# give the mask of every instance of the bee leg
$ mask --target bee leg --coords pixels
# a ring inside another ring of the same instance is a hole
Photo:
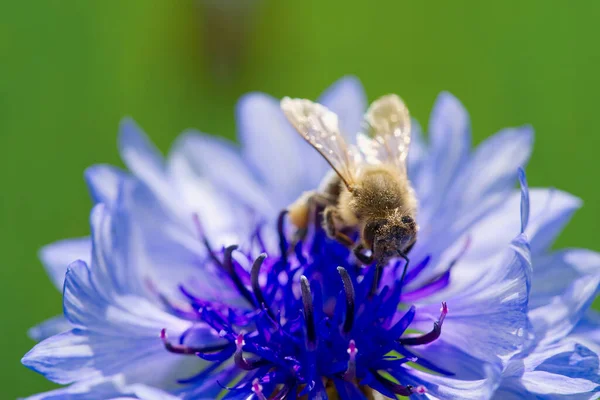
[[[354,244],[353,240],[345,234],[339,231],[336,226],[335,221],[337,218],[339,221],[338,212],[333,206],[327,206],[324,211],[324,220],[323,225],[326,232],[329,237],[336,240],[340,243],[349,248],[353,248]]]
[[[416,243],[416,241],[415,241],[409,246],[408,246],[404,252],[405,255],[408,255]]]
[[[362,252],[365,248],[363,244],[359,243],[358,245],[353,248],[353,252],[357,259],[362,263],[366,265],[370,265],[374,260],[374,258],[372,254],[370,255],[366,255]]]
[[[398,255],[405,260],[405,264],[403,270],[402,276],[401,277],[400,284],[402,287],[406,275],[410,259],[407,257],[405,252],[398,252]],[[412,244],[408,249],[407,252],[412,248]]]
[[[334,203],[334,200],[324,194],[314,191],[306,192],[294,203],[288,207],[290,220],[296,227],[291,243],[289,251],[293,252],[299,242],[305,239],[308,232],[309,221],[311,220],[311,215],[314,215],[319,210],[324,208],[329,205]]]

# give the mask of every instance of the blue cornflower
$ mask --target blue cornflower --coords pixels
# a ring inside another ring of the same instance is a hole
[[[419,200],[420,239],[411,253],[411,267],[400,286],[403,262],[389,264],[374,291],[374,270],[361,267],[345,248],[327,238],[316,222],[305,240],[291,247],[285,218],[276,215],[303,191],[314,188],[327,168],[287,126],[275,100],[259,94],[246,97],[238,110],[244,154],[221,140],[190,133],[179,140],[166,165],[130,121],[122,125],[121,152],[133,176],[104,165],[88,170],[87,176],[96,205],[92,214],[92,247],[86,239],[51,246],[43,252],[46,262],[82,258],[69,266],[64,285],[65,331],[38,344],[22,361],[55,382],[72,385],[39,398],[113,398],[167,398],[165,391],[179,398],[294,398],[295,393],[318,399],[334,392],[341,398],[369,398],[376,393],[463,399],[541,397],[557,393],[589,399],[598,388],[598,325],[594,315],[584,315],[598,287],[598,254],[583,250],[548,251],[553,240],[578,204],[575,198],[556,190],[529,190],[521,174],[521,192],[513,189],[519,166],[526,165],[532,137],[529,127],[502,131],[470,153],[469,122],[463,108],[451,95],[443,94],[436,104],[429,127],[429,146],[415,129],[408,168]],[[365,102],[358,82],[347,78],[326,93],[323,100],[341,115],[343,131],[356,132]]]

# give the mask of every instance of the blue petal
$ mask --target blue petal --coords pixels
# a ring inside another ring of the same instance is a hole
[[[94,203],[103,203],[110,206],[116,201],[120,183],[124,179],[128,177],[127,173],[116,167],[108,165],[95,165],[86,169],[84,176],[87,183],[90,194]]]
[[[446,299],[449,311],[444,323],[442,333],[438,341],[449,347],[453,347],[500,370],[510,358],[521,350],[525,342],[525,331],[527,327],[527,301],[530,287],[531,265],[526,244],[521,243],[521,238],[514,240],[513,249],[505,255],[505,261],[483,266],[487,272],[470,285],[458,290],[454,294],[442,292],[427,300],[427,306],[417,304],[418,313],[414,327],[423,331],[431,330],[431,321],[436,318],[439,311],[439,301]],[[439,353],[429,352],[429,348],[423,347],[424,358],[434,360],[439,357]]]
[[[413,187],[421,199],[425,195],[420,195],[425,192],[425,188],[431,187],[432,183],[433,177],[426,173],[427,163],[429,150],[423,136],[422,129],[418,121],[413,119],[411,123],[411,142],[407,161],[409,177]]]
[[[423,210],[424,226],[443,227],[443,229],[433,230],[431,236],[423,235],[420,239],[430,253],[442,250],[452,243],[470,227],[488,213],[493,212],[495,207],[510,197],[514,190],[514,185],[517,179],[519,167],[525,165],[530,155],[533,135],[529,127],[517,129],[506,129],[486,140],[479,146],[471,159],[467,162],[462,170],[445,194],[440,193],[436,194],[443,199],[439,209],[428,219],[430,210]],[[515,235],[517,231],[513,231],[511,235]]]
[[[115,208],[119,218],[111,218],[119,228],[115,232],[122,232],[115,238],[116,248],[106,252],[126,261],[118,264],[112,274],[129,292],[144,293],[149,284],[153,287],[151,291],[153,295],[165,295],[170,299],[182,297],[179,286],[185,284],[198,290],[207,299],[217,298],[223,301],[231,301],[232,306],[244,302],[235,291],[235,297],[215,265],[211,262],[206,262],[207,254],[205,248],[199,239],[199,232],[194,228],[191,212],[186,221],[174,218],[161,202],[156,199],[145,185],[132,182],[124,187],[120,196],[124,206]],[[201,223],[213,246],[218,249],[224,244],[238,243],[239,237],[244,236],[243,217],[235,213],[220,215],[216,209],[207,207],[200,216]],[[235,235],[222,233],[235,223],[240,227]],[[202,209],[208,203],[198,203]],[[215,199],[204,198],[207,202]],[[213,215],[207,215],[206,212],[213,212]]]
[[[427,398],[445,400],[467,400],[471,399],[475,400],[486,399],[490,398],[496,383],[499,379],[499,371],[488,375],[487,379],[469,380],[462,380],[440,376],[433,375],[429,373],[412,369],[408,369],[403,383],[412,385],[414,387],[421,385],[427,389],[427,396],[421,396]],[[490,367],[486,369],[492,370]]]
[[[534,309],[529,312],[529,316],[535,330],[536,336],[536,340],[543,344],[547,344],[556,342],[560,340],[570,333],[573,328],[585,314],[591,305],[598,291],[600,283],[600,272],[593,275],[586,275],[577,279],[570,284],[564,294],[552,297],[549,304]]]
[[[324,105],[338,115],[340,123],[340,129],[349,143],[355,142],[356,134],[361,131],[361,126],[364,113],[367,107],[367,101],[364,89],[359,79],[353,76],[347,76],[340,79],[328,88],[320,97],[318,102]]]
[[[526,178],[525,171],[521,168],[519,168],[519,178],[521,190],[521,233],[524,233],[528,223],[529,219],[530,206],[529,195],[529,190]]]
[[[527,231],[530,238],[532,254],[537,254],[545,251],[549,249],[558,235],[569,221],[576,210],[581,207],[581,200],[576,197],[561,191],[551,189],[546,192],[546,197],[545,201],[532,202],[532,213]]]
[[[41,341],[50,337],[57,334],[70,330],[72,326],[64,316],[60,315],[46,320],[28,330],[28,336],[36,341]]]
[[[467,281],[476,280],[488,272],[481,265],[502,256],[506,246],[519,231],[521,226],[520,207],[522,196],[521,192],[513,191],[511,196],[493,209],[490,213],[473,225],[457,242],[456,246],[461,246],[467,240],[471,241],[468,250],[454,269],[456,274],[460,273],[461,279],[451,280],[451,285],[462,282],[464,277]],[[545,226],[550,225],[557,215],[571,214],[573,209],[571,206],[578,203],[577,199],[567,193],[550,189],[540,189],[532,188],[529,193],[530,206],[529,223],[525,232],[530,241],[535,242],[538,235],[545,235]],[[444,253],[438,264],[444,266],[454,257],[457,251]],[[534,273],[538,272],[537,267]]]
[[[195,172],[198,178],[205,178],[209,180],[216,186],[221,188],[233,198],[257,211],[265,216],[271,216],[274,212],[265,193],[256,181],[251,170],[241,157],[240,152],[233,144],[224,139],[191,131],[181,135],[177,140],[169,156],[170,163],[177,157],[179,163],[186,162],[191,171]]]
[[[296,199],[302,192],[316,188],[328,169],[327,165],[320,155],[306,143],[292,127],[280,109],[279,101],[269,96],[259,93],[252,93],[246,95],[239,100],[237,108],[238,135],[242,145],[244,155],[251,167],[257,171],[268,192],[274,208],[283,209]]]
[[[600,391],[600,379],[598,365],[598,355],[587,348],[571,340],[567,340],[560,343],[545,347],[543,346],[522,360],[513,360],[503,375],[503,379],[499,388],[499,392],[493,399],[501,399],[500,393],[511,393],[515,396],[519,395],[522,397],[508,397],[506,398],[516,398],[572,399],[566,396],[580,395],[573,398],[597,398],[594,394]]]
[[[600,273],[600,254],[591,250],[583,249],[565,249],[548,254],[540,255],[534,258],[533,284],[529,302],[530,308],[534,308],[548,304],[552,301],[554,297],[562,295],[575,280],[587,275],[591,277]]]
[[[586,345],[587,347],[591,348],[598,354],[600,354],[600,313],[594,310],[588,310],[584,317],[579,322],[568,337],[571,338]]]
[[[52,281],[59,290],[62,290],[67,268],[69,264],[76,260],[82,260],[88,263],[91,257],[91,242],[89,236],[84,238],[68,239],[60,241],[44,246],[39,252],[39,257]]]
[[[144,385],[138,384],[126,386],[124,376],[119,375],[108,377],[102,377],[76,384],[63,388],[27,397],[25,400],[65,400],[63,399],[76,400],[103,399],[115,399],[162,400],[175,400],[179,398],[159,389]]]
[[[422,194],[422,198],[432,203],[432,208],[437,208],[439,202],[435,199],[444,198],[445,192],[451,188],[454,180],[465,165],[469,155],[471,146],[471,131],[469,117],[466,111],[458,99],[448,93],[441,93],[436,100],[429,122],[429,138],[431,149],[430,167],[431,186],[425,189]]]
[[[123,373],[134,382],[150,383],[166,385],[173,380],[168,377],[184,364],[198,361],[179,357],[167,352],[158,336],[161,329],[166,327],[175,337],[185,331],[190,324],[166,313],[145,299],[133,296],[119,296],[114,293],[109,297],[99,292],[89,268],[83,262],[76,262],[70,266],[65,283],[64,298],[65,314],[69,321],[80,328],[54,336],[36,345],[22,360],[24,365],[44,375],[52,381],[63,384],[119,373]]]
[[[129,118],[125,118],[121,122],[118,140],[119,150],[124,163],[133,174],[144,182],[155,191],[159,193],[164,193],[169,191],[169,186],[165,176],[165,167],[162,155],[145,134],[133,120]]]

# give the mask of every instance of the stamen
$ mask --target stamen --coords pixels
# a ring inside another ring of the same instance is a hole
[[[160,333],[160,337],[167,351],[172,353],[190,355],[195,355],[198,353],[216,352],[225,349],[226,345],[227,344],[210,346],[198,347],[192,347],[184,345],[169,343],[166,332],[166,328],[163,328]]]
[[[263,389],[262,384],[261,386],[259,379],[255,378],[252,383],[252,390],[258,398],[260,400],[268,400],[265,396],[262,391]]]
[[[413,389],[413,392],[420,394],[424,394],[427,393],[427,389],[424,386],[420,385]]]
[[[239,276],[234,269],[232,254],[238,247],[237,245],[230,245],[225,250],[223,263],[221,264],[223,268],[227,273],[240,293],[250,304],[254,305],[254,299],[246,287],[241,280]]]
[[[441,314],[438,320],[434,322],[434,326],[432,330],[428,333],[418,337],[402,338],[397,341],[402,345],[411,346],[422,345],[430,343],[436,340],[440,336],[443,322],[448,311],[446,302],[442,302]]]
[[[344,322],[343,327],[343,332],[346,333],[350,332],[353,326],[355,313],[355,292],[353,284],[351,279],[348,273],[344,268],[340,266],[337,269],[340,274],[343,284],[346,297],[346,313]]]
[[[358,350],[355,344],[355,340],[350,340],[349,345],[347,351],[349,355],[348,367],[344,375],[344,379],[348,381],[353,381],[356,377],[356,357]]]
[[[305,321],[307,333],[307,348],[312,351],[316,348],[316,343],[317,339],[316,330],[314,319],[314,312],[313,308],[312,297],[308,280],[304,275],[301,278],[301,284],[302,300],[303,304]]]
[[[265,308],[270,317],[275,321],[275,317],[271,309],[267,305],[259,283],[259,276],[260,270],[267,255],[266,253],[261,253],[256,259],[253,264],[251,271],[251,284],[258,308]]]
[[[283,260],[287,263],[287,253],[288,245],[287,240],[285,234],[285,226],[284,228],[285,217],[289,210],[282,210],[278,216],[277,225],[279,240],[280,255]]]
[[[200,219],[197,213],[192,214],[193,221],[197,231],[199,238],[204,245],[212,261],[216,264],[220,266],[222,265],[220,261],[216,255],[207,237],[204,232]]]
[[[409,396],[414,393],[423,394],[427,392],[426,388],[420,385],[414,388],[412,385],[406,385],[406,386],[392,382],[382,376],[378,373],[373,374],[377,380],[394,393],[398,395],[405,396]]]
[[[250,360],[246,359],[243,355],[243,346],[246,344],[244,338],[244,333],[239,333],[235,340],[236,350],[234,354],[234,361],[237,367],[244,370],[251,370],[255,369],[264,364],[264,361],[260,359],[256,360]]]

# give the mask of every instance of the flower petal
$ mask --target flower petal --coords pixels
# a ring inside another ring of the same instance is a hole
[[[243,147],[243,153],[251,168],[257,171],[258,175],[268,191],[274,208],[283,209],[296,199],[302,192],[316,188],[328,169],[326,163],[318,153],[308,145],[292,127],[280,109],[279,101],[262,93],[250,93],[241,98],[237,107],[238,135]]]
[[[436,100],[429,122],[429,136],[431,156],[429,160],[428,172],[431,177],[430,186],[424,187],[419,197],[427,202],[428,208],[434,210],[439,207],[446,191],[450,189],[454,180],[467,162],[471,146],[471,131],[469,117],[461,102],[450,94],[445,92],[440,94]]]
[[[418,310],[415,327],[423,331],[430,329],[432,319],[436,318],[440,299],[447,301],[449,312],[445,320],[442,333],[438,340],[442,344],[452,347],[482,361],[482,365],[489,364],[500,370],[513,355],[520,351],[524,344],[527,325],[527,300],[530,286],[531,266],[527,245],[519,237],[513,241],[513,247],[503,261],[487,267],[487,273],[471,285],[454,294],[441,292],[426,300],[428,305],[416,305]],[[440,352],[434,353],[425,345],[422,351],[425,359],[438,360]],[[428,321],[427,315],[432,316]]]
[[[579,322],[569,336],[569,338],[585,345],[593,350],[598,354],[600,354],[600,313],[594,310],[588,310],[584,317]]]
[[[571,340],[566,340],[559,343],[539,349],[523,359],[513,360],[503,374],[503,379],[499,389],[499,393],[511,392],[520,393],[522,397],[528,394],[533,398],[563,399],[567,395],[581,395],[576,398],[595,398],[594,393],[600,392],[599,362],[597,353]],[[494,398],[501,399],[505,398],[497,394]]]
[[[241,204],[245,204],[263,215],[274,214],[266,195],[253,176],[252,172],[241,157],[240,152],[233,144],[224,139],[190,131],[181,135],[177,140],[169,156],[169,165],[176,163],[186,163],[189,167],[189,171],[198,175],[194,180],[205,178],[209,180],[216,186],[222,189]],[[172,179],[179,179],[176,175],[172,173]],[[181,171],[180,167],[171,172]],[[186,188],[181,187],[183,192]]]
[[[529,302],[530,308],[534,308],[548,304],[552,301],[554,297],[562,295],[575,280],[587,275],[591,277],[600,273],[600,254],[590,250],[584,249],[567,249],[558,251],[548,254],[540,255],[534,258],[533,284]]]
[[[536,334],[536,339],[541,344],[547,344],[559,341],[568,334],[584,315],[591,305],[598,291],[600,283],[600,272],[593,275],[587,275],[579,278],[571,283],[565,293],[552,298],[550,303],[534,309],[528,312]]]
[[[86,169],[84,176],[91,196],[94,203],[104,203],[110,207],[116,200],[119,188],[120,182],[128,177],[128,174],[124,171],[116,167],[109,165],[95,165]]]
[[[46,320],[39,324],[33,327],[28,330],[28,336],[36,341],[41,341],[50,337],[57,334],[70,330],[72,326],[64,316],[60,315],[61,316],[56,316]]]
[[[93,272],[82,262],[76,262],[70,266],[65,283],[64,300],[65,315],[71,323],[80,328],[54,336],[36,345],[22,360],[24,365],[44,375],[52,381],[64,384],[122,372],[131,382],[152,383],[158,385],[168,385],[174,381],[173,374],[180,373],[184,363],[190,362],[188,358],[183,359],[167,352],[158,336],[162,328],[167,328],[175,335],[180,335],[189,327],[189,323],[173,317],[142,298],[133,296],[119,296],[116,290],[103,288],[104,293],[99,292],[97,283],[94,283]]]
[[[68,239],[60,241],[44,246],[39,252],[39,257],[52,281],[59,290],[62,290],[68,265],[74,261],[81,260],[89,262],[91,255],[91,242],[89,237],[82,237],[84,238]]]
[[[367,98],[363,87],[359,79],[353,76],[347,76],[340,79],[329,87],[319,98],[318,102],[322,104],[338,115],[341,132],[349,143],[355,142],[356,134],[360,132],[364,113],[367,107]]]
[[[435,254],[445,249],[485,215],[493,211],[496,206],[509,198],[514,191],[514,185],[517,180],[519,167],[525,165],[530,155],[533,135],[529,127],[517,129],[506,129],[488,139],[480,145],[474,155],[470,158],[445,194],[436,194],[444,200],[439,210],[432,215],[431,219],[424,221],[424,232],[419,239],[428,252]],[[433,229],[429,225],[444,228]],[[511,236],[515,235],[519,230],[511,232]]]
[[[74,400],[88,400],[92,398],[113,400],[122,399],[155,400],[175,400],[179,398],[177,397],[158,389],[149,386],[137,384],[126,387],[124,376],[119,375],[108,377],[102,377],[75,384],[70,386],[31,396],[24,400],[61,400],[65,399]]]
[[[490,368],[486,369],[487,379],[469,380],[463,380],[434,375],[427,372],[411,369],[407,371],[405,382],[415,387],[422,385],[427,389],[426,397],[431,399],[450,400],[463,400],[471,399],[475,400],[486,399],[490,397],[494,387],[495,382],[499,379],[499,372],[495,372],[493,376],[487,372]]]
[[[157,193],[166,195],[170,193],[169,186],[165,176],[165,165],[162,154],[159,151],[135,122],[131,118],[126,118],[121,121],[118,142],[119,150],[124,163],[133,174],[144,182]]]

